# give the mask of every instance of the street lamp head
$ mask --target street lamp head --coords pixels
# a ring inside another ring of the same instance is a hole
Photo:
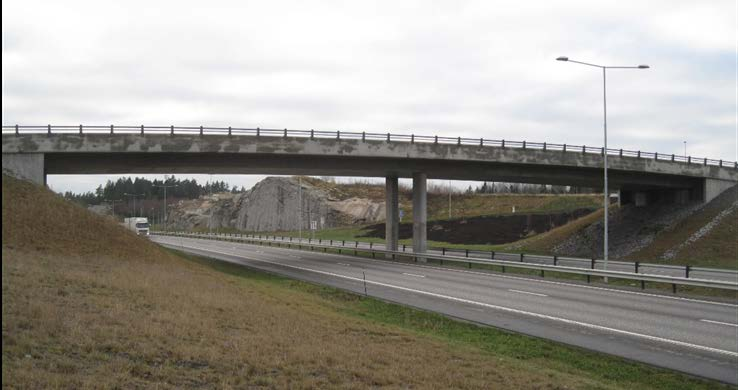
[[[650,67],[649,65],[641,64],[643,65],[638,65],[638,68],[641,69],[649,69]]]
[[[558,61],[567,61],[569,60],[568,57],[564,56],[561,56],[556,59]]]

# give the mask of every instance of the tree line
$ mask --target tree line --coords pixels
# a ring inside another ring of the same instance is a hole
[[[163,200],[165,191],[163,186],[167,186],[166,193],[168,200],[183,199],[194,199],[206,194],[227,192],[238,193],[247,191],[244,187],[231,186],[224,181],[215,181],[199,184],[195,179],[187,179],[181,180],[171,176],[162,180],[158,179],[150,180],[143,178],[122,177],[115,181],[109,180],[103,185],[98,186],[94,192],[74,193],[67,190],[62,196],[67,199],[87,206],[118,201],[125,203],[135,196],[138,200]]]
[[[489,183],[485,181],[483,184],[474,188],[470,185],[466,191],[466,194],[483,193],[509,193],[513,194],[517,193],[524,194],[568,194],[591,193],[601,193],[602,189],[569,186],[536,184],[518,183],[492,182]]]

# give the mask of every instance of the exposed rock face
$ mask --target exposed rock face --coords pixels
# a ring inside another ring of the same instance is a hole
[[[240,194],[221,193],[194,200],[182,201],[172,208],[169,215],[170,228],[183,229],[233,228],[245,231],[277,231],[298,230],[301,223],[303,229],[309,229],[312,220],[321,229],[354,223],[368,223],[380,221],[384,216],[384,204],[361,198],[353,198],[342,200],[330,199],[325,192],[310,185],[303,181],[301,191],[296,178],[268,177],[255,185],[251,190]],[[300,208],[300,198],[303,204]]]

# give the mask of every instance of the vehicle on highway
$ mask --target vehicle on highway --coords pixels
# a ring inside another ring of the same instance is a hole
[[[144,217],[134,217],[130,218],[125,218],[123,224],[127,228],[133,231],[138,235],[142,235],[147,236],[149,235],[149,225],[148,218]]]

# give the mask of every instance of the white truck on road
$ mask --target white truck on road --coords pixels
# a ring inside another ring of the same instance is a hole
[[[134,217],[130,218],[125,218],[123,223],[125,227],[133,231],[138,235],[142,235],[147,236],[149,235],[149,225],[148,218],[144,217]]]

